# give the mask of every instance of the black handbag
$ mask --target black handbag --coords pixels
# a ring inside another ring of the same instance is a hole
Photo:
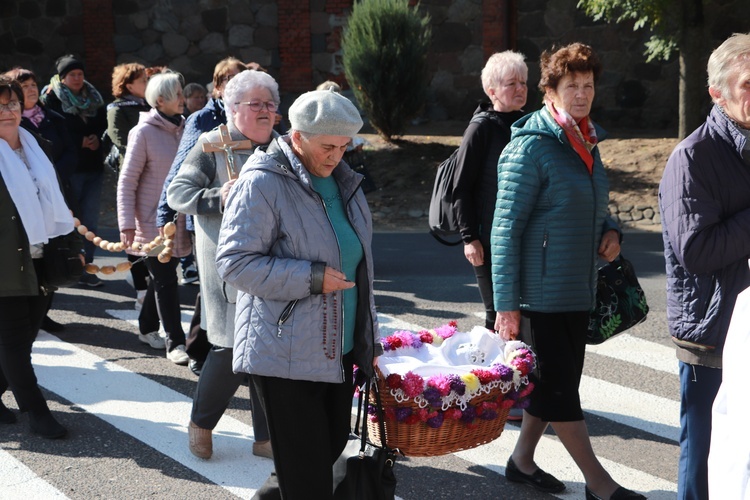
[[[52,238],[44,245],[42,263],[42,275],[38,278],[42,286],[50,289],[73,286],[78,283],[85,269],[81,258],[83,246],[83,237],[75,230],[70,233]]]
[[[334,464],[333,468],[334,484],[334,500],[394,500],[397,481],[393,469],[396,460],[397,450],[391,450],[384,442],[377,445],[369,441],[367,435],[367,414],[368,396],[372,387],[375,399],[377,416],[379,420],[380,430],[380,435],[385,437],[384,418],[379,393],[376,385],[368,378],[363,391],[360,387],[359,403],[354,431],[350,435],[349,440],[341,455]]]
[[[596,294],[596,307],[591,313],[587,339],[587,344],[599,344],[645,320],[649,310],[645,294],[638,281],[632,263],[621,255],[612,262],[599,269]]]

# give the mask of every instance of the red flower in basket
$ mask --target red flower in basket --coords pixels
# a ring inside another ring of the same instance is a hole
[[[402,379],[400,375],[396,373],[392,373],[386,377],[386,386],[390,389],[397,389],[401,388],[402,384]]]
[[[497,375],[490,370],[482,369],[478,368],[470,371],[479,378],[481,384],[487,384],[497,379]]]

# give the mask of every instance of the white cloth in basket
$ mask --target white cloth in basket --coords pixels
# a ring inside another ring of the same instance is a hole
[[[506,360],[510,357],[515,350],[527,346],[519,341],[504,342],[499,336],[480,326],[476,326],[469,332],[457,332],[451,337],[447,339],[439,346],[424,344],[418,349],[407,347],[384,353],[379,359],[379,368],[385,376],[394,373],[403,375],[410,371],[424,378],[441,374],[446,375],[450,374],[463,375],[479,367],[488,367],[497,363],[507,364]]]

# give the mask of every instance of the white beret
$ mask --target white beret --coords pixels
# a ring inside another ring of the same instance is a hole
[[[289,109],[288,115],[293,130],[320,135],[345,136],[354,137],[361,128],[363,123],[358,111],[352,102],[346,97],[331,90],[315,91],[306,92],[296,99]]]

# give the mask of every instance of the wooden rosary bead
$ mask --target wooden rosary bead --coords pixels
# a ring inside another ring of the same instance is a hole
[[[176,231],[177,228],[174,222],[169,222],[164,226],[163,230],[163,234],[167,237],[170,237],[174,235]]]
[[[90,263],[85,266],[85,272],[89,274],[95,274],[99,272],[99,266],[98,266],[94,264]]]
[[[115,266],[108,265],[100,268],[100,271],[102,274],[109,275],[114,273],[116,269]]]
[[[98,247],[100,243],[102,240],[102,238],[98,236],[95,236],[92,241],[93,244]]]
[[[89,241],[93,241],[96,236],[94,232],[89,231],[84,234],[85,238]]]
[[[77,231],[80,233],[78,234],[85,235],[88,231],[88,230],[86,226],[81,224],[77,226]]]
[[[157,258],[159,262],[162,263],[168,263],[171,259],[171,255],[164,252],[160,252]]]
[[[121,262],[116,265],[116,270],[119,272],[123,272],[128,271],[132,268],[132,263],[128,261],[123,261],[125,262]]]

